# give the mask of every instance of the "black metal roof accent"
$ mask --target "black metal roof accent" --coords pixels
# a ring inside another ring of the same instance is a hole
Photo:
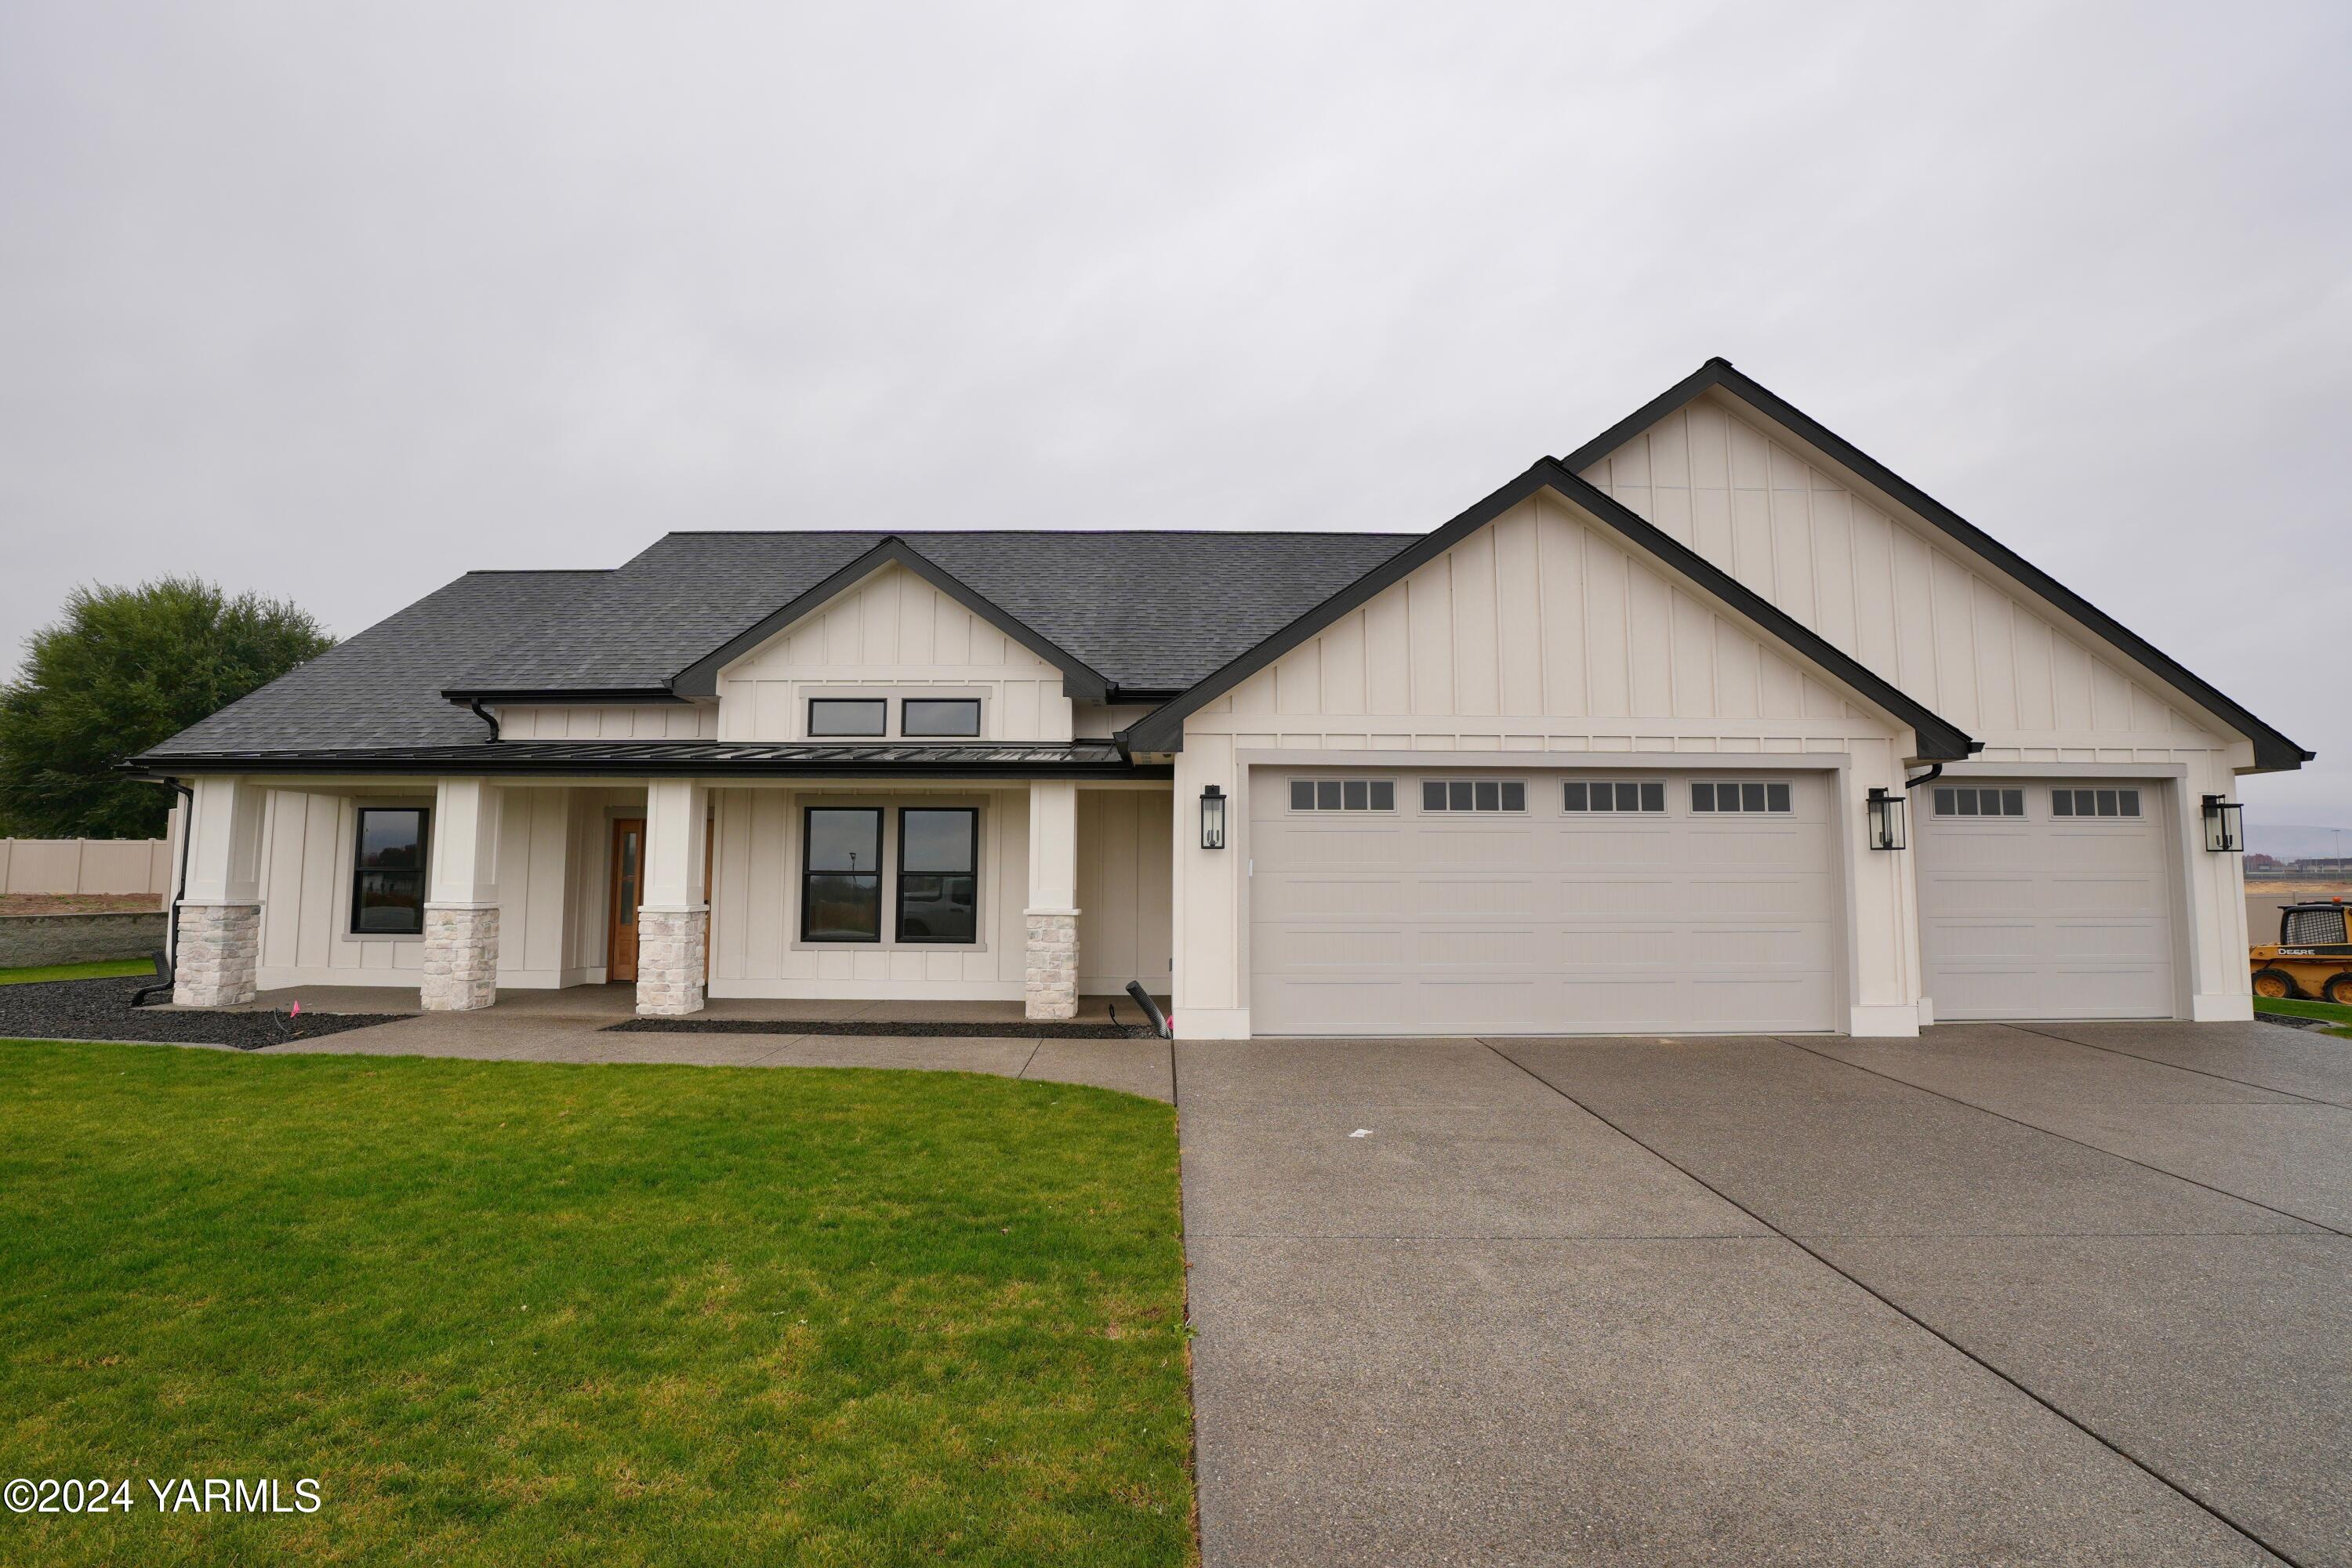
[[[1181,750],[1182,721],[1208,701],[1270,663],[1541,489],[1549,489],[1606,525],[1870,703],[1915,730],[1922,760],[1960,760],[1981,749],[1982,745],[1738,580],[1549,457],[1194,686],[1191,690],[1133,724],[1120,737],[1132,751],[1158,752]]]
[[[1608,456],[1636,435],[1712,388],[1719,388],[1793,434],[1994,567],[2048,601],[2103,640],[2245,736],[2254,746],[2258,771],[2290,771],[2316,757],[2007,546],[1718,356],[1559,460],[1564,467],[1578,472]]]
[[[817,609],[884,566],[895,563],[919,575],[1063,672],[1065,695],[1076,700],[1100,703],[1108,698],[1110,684],[1106,677],[981,594],[893,534],[843,567],[681,669],[669,682],[670,689],[686,698],[718,696],[718,670]]]
[[[848,777],[1015,778],[1050,777],[1166,778],[1172,771],[1164,765],[1135,764],[1113,741],[922,744],[894,742],[735,742],[710,741],[509,741],[496,742],[318,751],[264,750],[178,753],[160,749],[124,763],[123,769],[152,776],[211,772],[480,774],[556,774]]]

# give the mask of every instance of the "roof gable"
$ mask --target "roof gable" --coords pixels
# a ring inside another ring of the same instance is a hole
[[[1913,730],[1923,759],[1959,759],[1979,748],[1969,736],[1687,547],[1664,533],[1553,459],[1548,458],[1223,667],[1125,731],[1122,738],[1137,752],[1180,751],[1184,721],[1188,716],[1488,525],[1530,497],[1547,489],[1689,584],[1718,603],[1871,706]]]
[[[2252,743],[2257,767],[2264,770],[2295,768],[2312,754],[2021,556],[1718,357],[1561,459],[1564,467],[1607,480],[1621,498],[1630,493],[1625,479],[1602,467],[1635,449],[1645,434],[1665,428],[1678,416],[1694,419],[1714,396],[1794,438],[1789,450],[1804,462],[1827,460],[1866,502],[1875,495],[1958,551],[1950,563],[1981,563],[1999,582],[1979,581],[2013,601],[2000,615],[2033,616],[2050,625],[2048,658],[2096,658],[2090,649],[2070,648],[2068,623],[2189,704]],[[1857,640],[1862,627],[1849,633],[1816,618],[1832,641],[1851,644],[1871,663],[1891,668],[1894,657],[1874,655]],[[1670,515],[1664,490],[1643,510],[1670,533],[1691,523]],[[2136,698],[2126,689],[2109,693],[2108,706],[2150,706],[2167,700],[2159,692]],[[1780,483],[1775,476],[1758,480],[1759,489]],[[1950,710],[1940,689],[1932,700]],[[2113,672],[2105,673],[2105,684],[2121,685]],[[1970,723],[1993,721],[1971,715]]]
[[[1110,687],[1105,677],[893,534],[685,668],[671,679],[670,688],[681,697],[716,697],[721,669],[789,630],[794,624],[822,610],[878,573],[893,566],[910,572],[1063,673],[1065,694],[1077,700],[1103,701]]]

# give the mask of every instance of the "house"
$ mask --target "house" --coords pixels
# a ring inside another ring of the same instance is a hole
[[[634,982],[640,1012],[686,1015],[713,997],[1018,1000],[1044,1019],[1137,980],[1172,997],[1181,1035],[1808,1031],[1901,1037],[1935,1019],[2251,1016],[2232,779],[2311,755],[2104,613],[1720,359],[1561,459],[1544,458],[1432,532],[678,532],[612,571],[473,572],[131,763],[192,791],[175,993],[188,1005],[234,1005],[263,988],[324,983],[417,987],[426,1008],[482,1008],[506,989]]]

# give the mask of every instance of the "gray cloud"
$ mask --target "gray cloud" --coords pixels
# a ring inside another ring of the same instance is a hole
[[[834,526],[1430,527],[1541,453],[1569,448],[1712,353],[1726,353],[2326,755],[2304,774],[2248,782],[2257,816],[2352,826],[2352,706],[2325,652],[2352,599],[2337,458],[2352,402],[2350,11],[2270,5],[2248,26],[2193,6],[1466,6],[639,7],[25,5],[0,9],[0,637],[12,647],[77,583],[188,570],[299,599],[349,633],[471,565],[613,564],[668,527]]]

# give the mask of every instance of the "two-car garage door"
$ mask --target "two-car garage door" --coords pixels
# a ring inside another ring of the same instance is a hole
[[[1259,1035],[1815,1031],[1839,1026],[1834,982],[1839,907],[1828,784],[1822,774],[1265,770],[1253,774],[1250,797],[1252,1029]]]

